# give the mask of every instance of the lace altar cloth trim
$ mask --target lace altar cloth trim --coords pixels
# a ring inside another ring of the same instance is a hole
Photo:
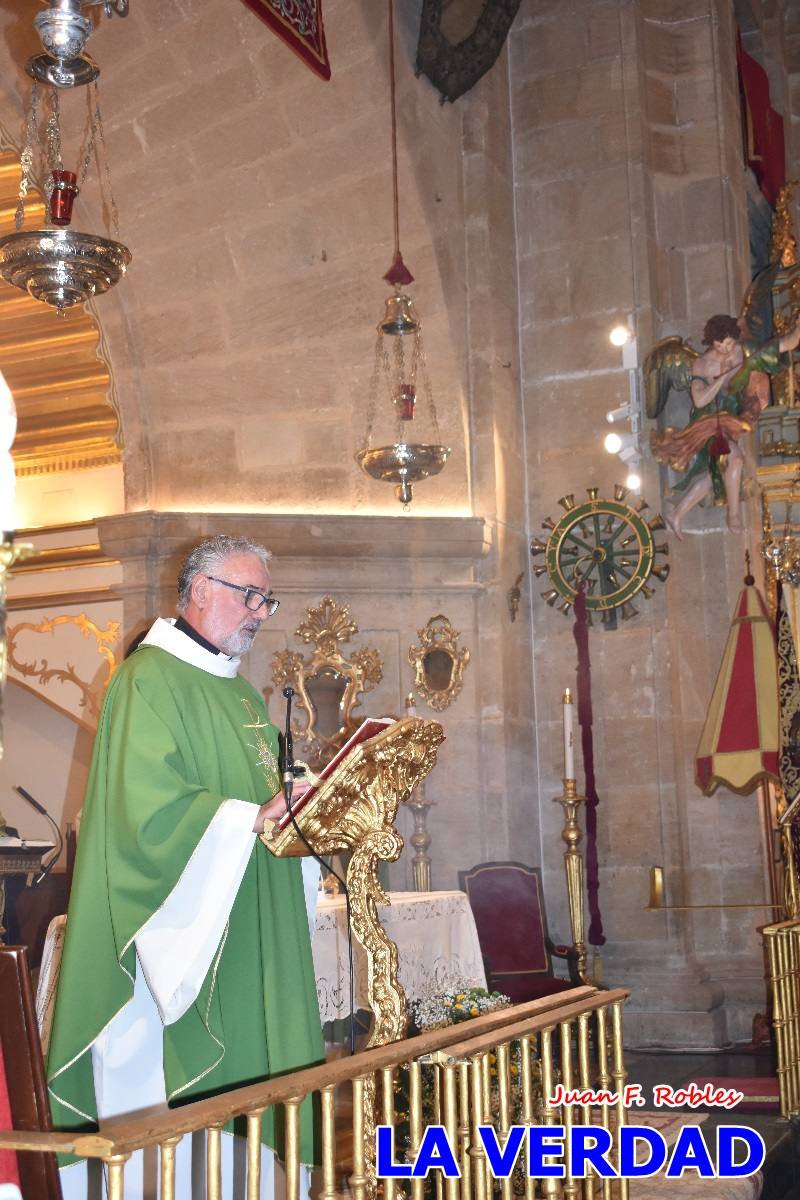
[[[409,1000],[464,980],[471,986],[486,987],[486,980],[474,919],[466,895],[460,891],[427,893],[397,892],[390,894],[391,906],[378,906],[379,919],[387,935],[398,947],[400,980]],[[320,899],[316,917],[313,951],[320,1013],[324,1022],[349,1016],[349,989],[346,908],[343,896]],[[365,955],[354,939],[355,985],[355,1008],[367,1009]]]

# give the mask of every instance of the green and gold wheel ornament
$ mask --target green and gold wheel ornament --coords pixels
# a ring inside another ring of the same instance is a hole
[[[648,600],[654,591],[647,584],[652,574],[665,583],[670,569],[668,564],[657,564],[656,555],[668,555],[668,544],[655,544],[654,533],[666,527],[660,513],[648,521],[641,515],[649,506],[642,498],[634,508],[627,504],[628,489],[616,485],[613,499],[598,498],[598,488],[588,488],[589,501],[577,505],[573,494],[564,495],[558,502],[566,512],[557,522],[547,519],[542,524],[549,533],[546,541],[537,537],[531,544],[531,556],[544,555],[544,562],[533,566],[537,578],[547,572],[552,588],[542,594],[547,604],[569,615],[579,586],[584,586],[589,624],[594,613],[599,613],[606,629],[616,628],[618,608],[624,621],[638,614],[631,601],[640,591]]]

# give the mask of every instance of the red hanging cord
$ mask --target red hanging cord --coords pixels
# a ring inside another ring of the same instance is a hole
[[[394,0],[388,0],[389,16],[390,80],[391,115],[391,132],[393,183],[394,245],[394,258],[391,266],[383,278],[392,285],[398,288],[412,283],[414,278],[404,264],[400,247],[397,136],[396,103],[395,43],[394,36]]]

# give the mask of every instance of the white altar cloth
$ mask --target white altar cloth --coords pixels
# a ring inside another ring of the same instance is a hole
[[[486,987],[486,980],[474,919],[466,895],[460,891],[425,892],[390,892],[391,906],[378,905],[378,918],[387,935],[398,947],[400,980],[410,1001],[435,988],[440,990],[463,979],[470,986]],[[348,1017],[350,1013],[346,908],[344,896],[324,897],[319,899],[312,947],[321,1019],[325,1022]],[[354,937],[355,1009],[367,1009],[366,960],[362,949]]]

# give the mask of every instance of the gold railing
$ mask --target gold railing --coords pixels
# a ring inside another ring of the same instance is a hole
[[[786,1118],[800,1114],[800,920],[788,920],[763,927],[762,932],[767,953],[772,1001],[772,1017],[776,1050],[781,1117]]]
[[[311,1092],[320,1095],[322,1159],[318,1200],[336,1200],[346,1193],[356,1200],[371,1200],[376,1195],[374,1121],[396,1128],[395,1161],[414,1162],[427,1124],[444,1125],[462,1176],[435,1183],[436,1194],[450,1200],[491,1200],[495,1186],[477,1126],[493,1125],[502,1144],[511,1124],[553,1126],[598,1123],[610,1131],[625,1123],[622,1007],[627,991],[602,991],[586,986],[476,1017],[467,1023],[447,1027],[170,1110],[152,1110],[103,1122],[96,1133],[0,1133],[0,1147],[26,1151],[59,1151],[102,1160],[107,1170],[109,1200],[124,1200],[124,1165],[135,1151],[152,1146],[160,1149],[161,1200],[175,1200],[175,1146],[184,1134],[206,1130],[207,1200],[221,1197],[221,1130],[233,1117],[247,1117],[247,1200],[259,1197],[261,1116],[273,1105],[284,1110],[286,1200],[300,1200],[299,1106]],[[576,1178],[545,1178],[540,1185],[547,1199],[627,1200],[627,1180],[598,1177]],[[550,1102],[559,1083],[566,1088],[603,1090],[619,1094],[617,1103],[592,1109]],[[403,1150],[397,1099],[399,1085],[407,1105],[408,1144]],[[395,1200],[403,1192],[394,1179],[382,1181],[383,1200]],[[426,1179],[410,1179],[410,1200],[424,1200]],[[534,1200],[538,1183],[526,1175],[520,1186],[527,1200]],[[352,1118],[342,1122],[347,1084],[352,1089]],[[511,1200],[515,1180],[499,1180],[502,1200]],[[378,1111],[367,1113],[364,1098],[373,1087]]]

